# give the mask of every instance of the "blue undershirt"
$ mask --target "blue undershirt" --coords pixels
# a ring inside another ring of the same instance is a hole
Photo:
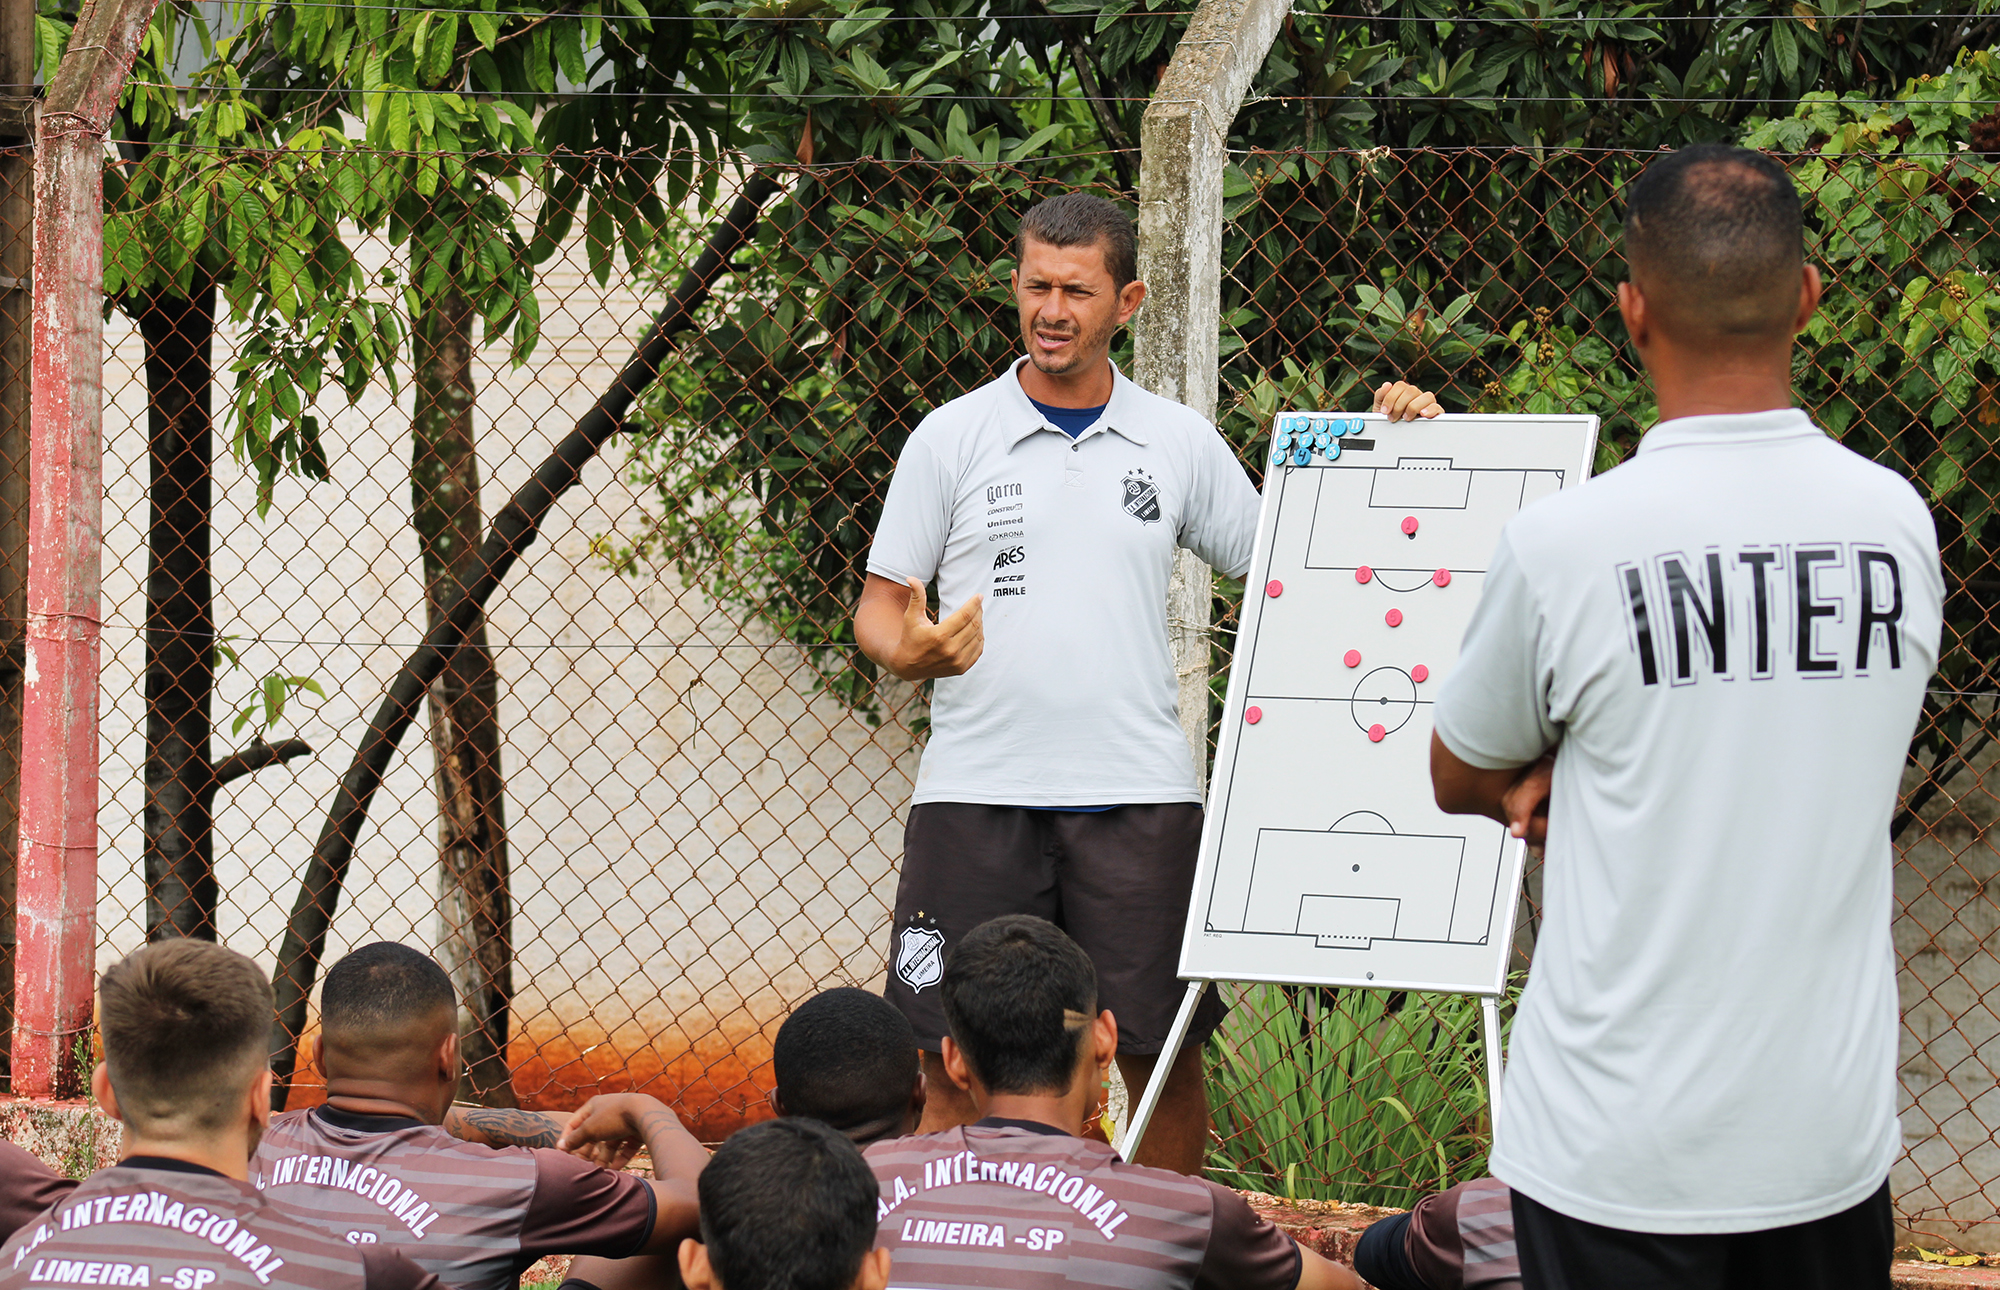
[[[1090,408],[1073,408],[1053,406],[1031,398],[1030,402],[1054,426],[1074,440],[1100,418],[1108,404]]]
[[[1031,398],[1030,402],[1049,422],[1073,440],[1099,420],[1108,404],[1090,408],[1072,408],[1050,405]],[[1023,808],[1019,809],[1051,810],[1073,813],[1099,813],[1115,809],[1119,804],[1094,806],[1071,806],[1048,808]]]

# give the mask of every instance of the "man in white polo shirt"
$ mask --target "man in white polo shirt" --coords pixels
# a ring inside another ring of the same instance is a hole
[[[974,1122],[978,1111],[944,1072],[938,1050],[946,1029],[936,987],[949,949],[976,925],[1006,913],[1036,914],[1060,925],[1090,954],[1120,1033],[1119,1066],[1130,1087],[1149,1078],[1183,991],[1174,974],[1202,823],[1197,773],[1177,718],[1164,602],[1177,548],[1184,546],[1230,576],[1250,564],[1259,497],[1226,442],[1199,414],[1136,387],[1109,363],[1110,341],[1143,302],[1131,221],[1113,202],[1071,193],[1033,207],[1020,225],[1014,282],[1026,355],[1005,375],[931,412],[903,448],[868,560],[868,580],[854,618],[856,640],[869,657],[907,680],[939,679],[910,815],[891,935],[888,995],[910,1018],[925,1051],[929,1091],[923,1133]],[[1199,1173],[1209,1133],[1199,1046],[1223,1015],[1212,995],[1172,1070],[1140,1161]],[[1437,414],[1433,396],[1399,382],[1377,390],[1375,405],[1395,418]],[[937,579],[942,623],[926,614],[923,584]]]
[[[1790,403],[1791,342],[1816,310],[1821,280],[1803,258],[1799,199],[1783,169],[1758,153],[1706,144],[1657,159],[1630,189],[1620,309],[1658,395],[1661,418],[1628,464],[1522,511],[1505,529],[1459,661],[1437,701],[1432,773],[1441,807],[1508,818],[1532,838],[1518,798],[1551,769],[1543,924],[1513,1034],[1490,1168],[1511,1187],[1524,1287],[1702,1290],[1753,1286],[1886,1288],[1894,1233],[1886,1177],[1901,1148],[1896,1112],[1897,998],[1889,821],[1940,637],[1942,585],[1932,518],[1907,480],[1837,445]]]

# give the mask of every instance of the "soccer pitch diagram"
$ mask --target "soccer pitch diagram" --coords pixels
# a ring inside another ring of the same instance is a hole
[[[1503,526],[1519,509],[1586,478],[1596,443],[1596,417],[1449,416],[1392,426],[1379,416],[1291,411],[1276,417],[1257,540],[1224,713],[1180,975],[1186,978],[1351,985],[1492,994],[1502,989],[1525,848],[1488,819],[1444,815],[1434,804],[1428,771],[1432,703],[1451,670]]]

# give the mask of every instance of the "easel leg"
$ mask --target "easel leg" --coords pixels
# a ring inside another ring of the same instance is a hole
[[[1190,983],[1159,1059],[1143,1093],[1132,1111],[1130,1121],[1116,1148],[1121,1156],[1129,1161],[1143,1135],[1163,1093],[1165,1083],[1189,1031],[1196,1008],[1209,981],[1196,981]]]
[[[1501,1029],[1497,999],[1489,996],[1482,999],[1482,1025],[1489,1093],[1489,1120],[1497,1122],[1503,1069],[1501,1046]]]

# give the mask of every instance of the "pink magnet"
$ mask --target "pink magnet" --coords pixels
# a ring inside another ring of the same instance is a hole
[[[1245,710],[1245,719],[1248,724],[1256,724],[1260,721],[1262,716],[1261,709],[1255,706],[1251,706]]]
[[[1399,627],[1403,620],[1402,610],[1392,607],[1385,615],[1385,621],[1390,628]]]
[[[1343,660],[1346,666],[1350,668],[1358,667],[1361,661],[1361,653],[1357,650],[1348,650],[1344,656]]]
[[[1355,579],[1357,583],[1364,584],[1368,583],[1371,579],[1373,575],[1373,570],[1368,566],[1364,565],[1357,568],[1355,572]]]
[[[1275,579],[1268,582],[1266,587],[1267,595],[1272,598],[1276,598],[1282,595],[1283,591],[1283,585],[1281,581]]]
[[[1367,734],[1371,742],[1380,743],[1386,736],[1386,731],[1384,726],[1380,724],[1374,724],[1369,727]]]
[[[1413,681],[1420,684],[1428,680],[1429,673],[1427,665],[1417,664],[1411,670],[1410,674]]]
[[[1406,516],[1401,523],[1401,531],[1407,536],[1414,537],[1420,524],[1415,516]]]
[[[1444,568],[1438,568],[1432,576],[1433,583],[1439,587],[1444,587],[1449,585],[1451,581],[1451,574],[1449,570]]]

